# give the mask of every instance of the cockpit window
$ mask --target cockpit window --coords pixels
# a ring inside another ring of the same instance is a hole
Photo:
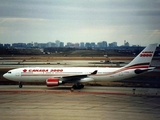
[[[10,70],[8,73],[11,74]]]

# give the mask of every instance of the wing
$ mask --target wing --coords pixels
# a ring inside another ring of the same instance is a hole
[[[89,74],[84,75],[80,75],[66,76],[62,77],[61,80],[65,83],[76,83],[80,81],[80,80],[88,77],[88,76],[97,74],[97,70],[95,70],[95,71]]]

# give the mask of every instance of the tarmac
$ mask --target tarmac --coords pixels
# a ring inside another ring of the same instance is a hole
[[[52,88],[48,88],[45,86],[32,86],[26,85],[21,89],[16,85],[7,86],[2,85],[4,86],[0,86],[0,119],[3,120],[18,120],[16,119],[31,120],[64,120],[104,120],[137,120],[160,120],[160,113],[159,115],[160,108],[160,90],[155,88],[141,88],[119,87],[101,87],[85,86],[85,89],[76,90],[72,92],[70,90],[70,86],[61,86]]]

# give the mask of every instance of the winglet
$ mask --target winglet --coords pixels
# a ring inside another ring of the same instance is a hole
[[[94,75],[97,74],[98,71],[96,69],[95,71],[90,74],[90,75]]]

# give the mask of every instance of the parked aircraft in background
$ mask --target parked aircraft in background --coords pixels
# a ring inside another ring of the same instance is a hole
[[[4,74],[3,77],[10,80],[19,82],[19,88],[22,88],[22,83],[25,82],[46,82],[47,86],[50,87],[56,86],[67,83],[73,83],[72,89],[73,88],[82,88],[84,87],[83,83],[85,82],[110,81],[114,81],[121,80],[139,75],[145,73],[152,71],[155,67],[150,67],[150,64],[157,46],[157,44],[150,44],[130,62],[130,63],[123,67],[119,68],[112,68],[102,67],[104,68],[98,67],[58,67],[54,68],[50,67],[29,67],[13,69]]]

